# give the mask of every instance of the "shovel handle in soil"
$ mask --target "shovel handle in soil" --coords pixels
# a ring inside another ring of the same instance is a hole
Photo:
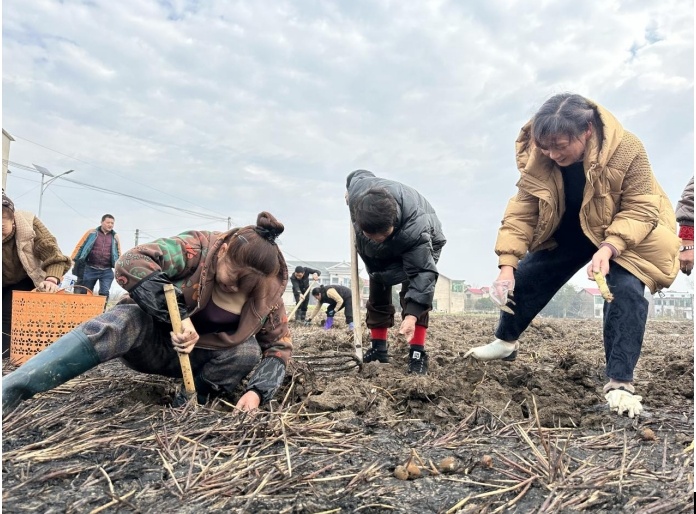
[[[183,332],[182,324],[176,297],[175,287],[171,284],[164,285],[164,292],[171,321],[173,332],[178,334]],[[195,395],[196,391],[190,362],[189,355],[185,353],[181,353],[177,352],[179,357],[186,394],[189,398]]]
[[[351,221],[350,226],[351,267],[351,276],[352,304],[354,319],[354,343],[355,355],[359,363],[363,363],[362,333],[361,316],[361,303],[360,299],[361,289],[361,284],[358,271],[358,258],[355,232],[353,224]]]
[[[309,293],[317,283],[316,281],[312,281],[312,282],[306,290],[300,297],[300,298],[291,311],[288,315],[288,320],[292,319],[292,318],[299,307],[301,303],[302,303]]]

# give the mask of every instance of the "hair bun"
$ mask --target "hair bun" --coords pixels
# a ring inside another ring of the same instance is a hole
[[[272,242],[281,234],[284,232],[284,225],[271,214],[266,211],[264,211],[258,214],[256,223],[257,227],[257,232],[265,238]]]

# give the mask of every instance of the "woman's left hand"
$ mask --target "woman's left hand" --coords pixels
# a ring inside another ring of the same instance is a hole
[[[57,292],[59,288],[58,284],[48,280],[45,280],[41,282],[37,288],[38,291],[43,292],[53,293]]]
[[[260,403],[260,397],[256,392],[252,391],[247,391],[239,400],[236,406],[238,409],[249,412],[255,410],[259,407]]]
[[[594,273],[600,271],[604,277],[608,274],[610,265],[609,262],[613,254],[612,249],[606,245],[597,250],[593,256],[591,262],[587,268],[587,275],[590,280],[594,280]]]

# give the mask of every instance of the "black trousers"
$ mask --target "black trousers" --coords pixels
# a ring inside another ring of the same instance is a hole
[[[390,328],[394,326],[394,321],[395,309],[392,303],[392,286],[386,285],[380,282],[374,280],[370,280],[369,287],[369,298],[366,305],[366,324],[368,328]],[[406,281],[401,284],[401,289],[399,293],[400,305],[402,310],[401,314],[403,320],[405,305],[405,296],[409,286],[409,281]],[[429,321],[429,310],[426,310],[417,320],[415,324],[427,328]]]
[[[340,310],[344,310],[347,325],[348,324],[354,322],[353,311],[353,307],[351,302],[344,301],[344,302]],[[329,302],[327,307],[327,311],[331,310],[335,310],[336,302]]]
[[[302,302],[297,309],[295,313],[295,320],[302,321],[305,319],[307,311],[310,298],[311,295],[308,292],[305,298]],[[296,304],[300,300],[301,294],[294,293],[295,301]]]
[[[34,290],[35,286],[31,278],[27,277],[18,283],[3,288],[2,293],[2,357],[5,358],[9,357],[10,350],[11,334],[12,308],[12,291],[29,291]]]
[[[598,248],[584,237],[579,243],[560,245],[555,249],[529,253],[521,260],[515,273],[514,301],[516,305],[512,306],[515,314],[501,313],[495,337],[505,341],[517,340],[534,318],[573,275],[588,264]],[[613,302],[604,304],[603,334],[607,376],[616,380],[630,382],[641,351],[647,318],[649,301],[644,297],[645,285],[636,277],[615,262],[610,260],[610,271],[606,278],[614,297]]]

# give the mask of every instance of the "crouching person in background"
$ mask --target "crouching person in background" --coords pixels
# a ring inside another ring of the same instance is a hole
[[[335,314],[340,310],[345,309],[345,317],[349,330],[353,330],[352,294],[350,289],[344,286],[336,285],[322,286],[314,288],[311,292],[312,296],[316,299],[317,303],[312,313],[307,321],[311,322],[317,314],[321,311],[323,304],[327,304],[327,318],[323,328],[326,330],[332,328]]]
[[[177,352],[189,354],[199,403],[219,395],[228,395],[255,369],[246,386],[246,391],[237,402],[237,408],[250,411],[271,399],[282,383],[292,347],[282,295],[288,279],[287,265],[274,239],[285,229],[270,213],[261,212],[255,225],[222,232],[192,231],[138,246],[122,255],[116,265],[116,281],[130,293],[110,310],[77,327],[2,380],[3,415],[37,393],[49,390],[104,362],[117,358],[136,371],[178,378],[182,376]],[[175,284],[183,329],[181,334],[173,334],[163,287],[167,284]]]

